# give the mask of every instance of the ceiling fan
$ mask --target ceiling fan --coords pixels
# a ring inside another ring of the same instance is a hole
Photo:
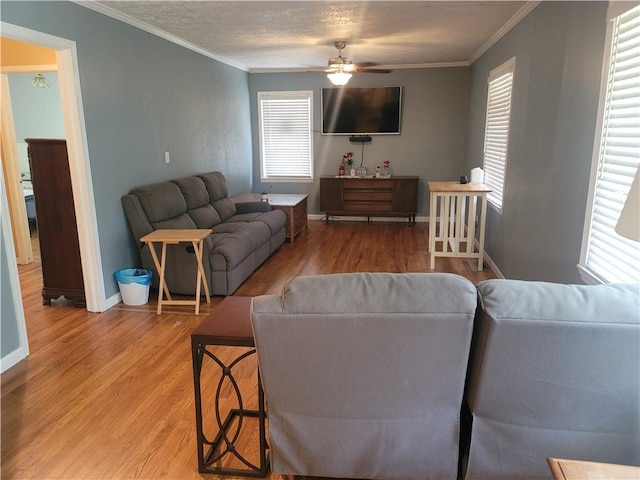
[[[377,64],[370,62],[366,62],[355,65],[349,58],[342,56],[342,50],[346,47],[346,42],[342,41],[337,41],[333,44],[338,50],[338,56],[329,59],[328,64],[328,68],[324,71],[328,73],[327,77],[335,85],[344,85],[348,82],[352,75],[352,72],[369,73],[389,73],[392,71],[388,69],[369,68]]]

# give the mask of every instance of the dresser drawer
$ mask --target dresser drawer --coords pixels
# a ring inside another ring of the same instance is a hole
[[[349,212],[368,212],[372,213],[377,212],[393,212],[393,207],[391,203],[356,203],[358,202],[346,203],[345,201],[344,207],[344,211]]]
[[[377,190],[379,189],[383,190],[387,189],[389,190],[393,190],[394,181],[385,179],[361,179],[344,179],[344,191],[355,189]]]
[[[393,201],[393,192],[391,191],[344,191],[343,198],[345,203],[355,201],[362,201],[391,202]]]

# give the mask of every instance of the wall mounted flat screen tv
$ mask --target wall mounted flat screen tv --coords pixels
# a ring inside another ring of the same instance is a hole
[[[402,93],[402,86],[385,86],[383,87],[356,87],[322,88],[322,134],[327,135],[387,135],[400,133]]]

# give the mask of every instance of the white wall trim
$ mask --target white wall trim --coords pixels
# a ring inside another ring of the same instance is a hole
[[[0,373],[4,373],[4,372],[18,363],[29,355],[28,351],[21,347],[6,355],[0,359]]]
[[[122,298],[121,293],[117,293],[106,299],[105,306],[105,310],[110,308],[116,305],[122,301]]]
[[[541,0],[536,1],[529,1],[504,25],[469,59],[469,64],[473,63],[477,60],[514,27],[541,3]]]
[[[19,339],[19,347],[11,353],[0,359],[0,372],[3,372],[29,355],[28,339],[20,285],[16,260],[15,259],[15,250],[12,233],[12,229],[9,218],[8,212],[9,210],[4,181],[4,175],[2,171],[2,165],[0,162],[0,196],[1,210],[0,220],[2,228],[2,245],[4,245],[5,253],[8,262],[9,278],[16,317],[16,321]]]
[[[400,214],[396,217],[389,216],[387,217],[379,217],[371,216],[369,220],[376,222],[390,222],[392,221],[396,223],[408,223],[408,218],[403,218]],[[332,220],[339,221],[358,221],[360,222],[367,221],[367,217],[359,216],[346,216],[330,215],[329,218],[331,222]],[[306,217],[310,220],[325,220],[326,218],[325,214],[310,214]],[[428,217],[420,216],[416,216],[416,223],[425,222],[429,221]]]
[[[0,72],[4,74],[11,73],[30,73],[57,72],[58,68],[58,65],[50,65],[26,65],[4,66],[0,67]]]
[[[101,312],[105,310],[105,292],[99,244],[97,221],[92,184],[80,85],[76,46],[74,41],[66,39],[7,23],[1,21],[0,26],[3,37],[26,42],[56,50],[58,63],[58,74],[66,136],[70,170],[78,230],[79,243],[84,281],[87,310],[94,312]]]

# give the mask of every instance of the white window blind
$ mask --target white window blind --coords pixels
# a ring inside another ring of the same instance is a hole
[[[484,145],[483,162],[483,168],[485,173],[484,182],[492,190],[487,196],[489,202],[501,210],[503,202],[504,183],[506,174],[509,129],[513,78],[515,66],[515,57],[490,72],[489,81]]]
[[[586,221],[581,266],[587,273],[586,281],[623,282],[640,282],[640,243],[620,236],[614,230],[637,169],[640,165],[640,6],[614,18],[610,55],[606,79],[604,108],[600,125],[601,130],[594,154],[596,168],[592,177],[590,204]]]
[[[312,101],[313,91],[300,91],[296,92],[258,92],[258,99],[261,153],[261,180],[275,181],[280,180],[293,181],[297,180],[308,181],[313,178],[312,137]]]

